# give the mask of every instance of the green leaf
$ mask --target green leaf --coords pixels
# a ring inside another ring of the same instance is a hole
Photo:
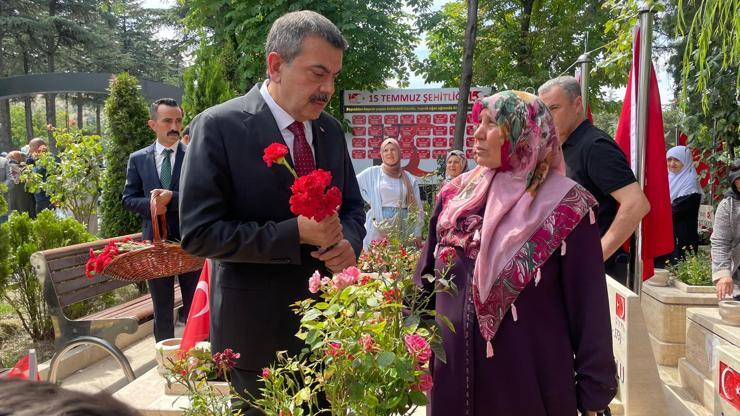
[[[443,345],[440,341],[436,340],[430,344],[430,349],[431,347],[433,354],[434,352],[434,357],[444,363],[446,363],[446,353]]]
[[[301,322],[312,321],[321,316],[322,312],[316,309],[309,309],[304,315],[301,319]]]
[[[378,364],[381,368],[385,368],[389,366],[394,362],[395,358],[396,357],[394,353],[389,351],[384,351],[377,354],[377,358],[376,359]]]
[[[428,401],[426,396],[423,392],[417,391],[412,391],[409,393],[409,397],[414,405],[421,406],[423,406],[427,405]]]

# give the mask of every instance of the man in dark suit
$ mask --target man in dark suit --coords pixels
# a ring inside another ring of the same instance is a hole
[[[150,201],[154,197],[157,215],[166,214],[167,240],[180,240],[179,219],[179,181],[181,168],[185,155],[186,147],[179,142],[180,132],[182,125],[182,111],[175,100],[168,98],[162,98],[151,104],[149,126],[156,134],[156,142],[131,154],[128,162],[126,183],[123,193],[122,201],[125,209],[138,213],[142,216],[142,233],[145,240],[153,240]],[[174,305],[174,275],[147,281],[154,305],[154,334],[157,341],[174,337],[173,309]],[[197,283],[199,272],[192,272],[178,276],[183,303],[181,314],[184,320],[187,316]]]
[[[214,352],[229,348],[242,354],[231,377],[238,392],[248,391],[255,396],[259,395],[257,379],[262,368],[275,361],[277,351],[299,352],[303,342],[295,337],[300,322],[288,305],[312,296],[308,289],[308,279],[317,268],[324,274],[356,264],[365,233],[363,204],[347,148],[344,134],[338,121],[323,111],[334,91],[334,81],[341,68],[346,42],[334,24],[315,12],[301,11],[287,14],[275,21],[268,35],[266,46],[268,80],[252,88],[247,94],[211,108],[198,115],[191,124],[191,139],[181,178],[181,214],[182,246],[190,253],[216,260],[211,282],[211,340]],[[275,164],[269,169],[262,159],[264,148],[273,143],[286,144],[291,152],[286,158],[300,176],[316,168],[331,171],[333,184],[342,191],[342,203],[338,214],[319,223],[291,213],[289,206],[293,177],[285,167]],[[317,247],[332,247],[320,252]]]

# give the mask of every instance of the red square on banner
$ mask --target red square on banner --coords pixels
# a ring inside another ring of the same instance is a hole
[[[436,125],[434,126],[433,127],[433,134],[438,136],[447,135],[448,133],[448,131],[447,126],[440,126]]]
[[[411,137],[402,137],[400,140],[400,144],[402,149],[405,148],[412,148],[413,146],[413,138]]]
[[[448,145],[448,139],[443,137],[436,137],[434,138],[433,139],[433,147],[438,148],[442,148],[447,149]]]
[[[372,137],[368,139],[368,146],[371,147],[375,148],[379,148],[382,143],[383,139],[382,137]]]
[[[430,147],[431,143],[431,139],[428,137],[420,137],[416,139],[416,146],[422,148],[426,148]]]
[[[369,114],[368,119],[369,124],[374,125],[379,125],[383,124],[381,115],[370,115]]]
[[[355,127],[352,129],[353,135],[358,136],[364,136],[366,133],[366,128],[364,127]]]
[[[621,294],[617,293],[615,293],[615,315],[620,318],[620,319],[625,320],[626,308],[625,299]]]
[[[470,113],[467,113],[466,119],[466,123],[470,124],[473,123],[472,117],[472,113],[468,112]]]
[[[475,150],[473,149],[467,149],[466,152],[466,158],[471,159],[475,156]]]
[[[415,118],[413,114],[402,114],[400,117],[401,124],[414,124],[415,122]]]
[[[432,120],[431,114],[417,114],[416,117],[416,123],[419,124],[431,124]]]
[[[421,159],[430,159],[431,155],[431,154],[430,150],[426,149],[424,150],[418,150],[418,157]]]
[[[394,125],[392,126],[385,126],[384,129],[384,135],[386,136],[397,137],[399,132],[399,127]]]
[[[355,148],[365,148],[366,146],[366,139],[364,138],[353,138],[352,141],[352,147]]]
[[[368,151],[368,158],[373,159],[379,159],[381,158],[380,151],[379,149],[372,149]]]
[[[382,136],[383,134],[383,127],[379,125],[371,125],[368,129],[368,135],[375,136]]]
[[[399,122],[399,116],[396,114],[388,114],[383,117],[384,124],[388,125],[389,124],[398,124]]]
[[[365,150],[353,150],[352,153],[352,159],[365,159],[367,154]]]
[[[454,124],[456,120],[456,115],[455,113],[451,113],[450,115],[449,113],[449,122],[450,124]]]
[[[352,124],[357,125],[361,125],[365,124],[367,119],[365,115],[354,115],[351,117],[352,123]]]
[[[471,125],[467,125],[466,128],[465,133],[466,131],[466,135],[470,135],[470,136],[474,135],[475,127],[476,126]]]
[[[475,141],[474,137],[466,137],[465,141],[465,145],[468,147],[472,147],[475,145]]]
[[[437,159],[441,157],[445,157],[447,153],[447,150],[435,149],[433,150],[432,151],[432,157],[433,159]]]
[[[413,151],[412,149],[402,149],[401,153],[402,157],[402,159],[408,159],[412,157]]]
[[[401,126],[400,129],[400,136],[403,137],[412,137],[416,135],[416,127],[414,126]]]
[[[425,125],[421,125],[417,126],[417,134],[423,136],[427,135],[431,135],[432,130],[432,126],[428,124],[423,124]]]
[[[447,114],[434,114],[433,117],[433,122],[436,124],[447,124],[448,120],[448,118]]]
[[[453,125],[454,126],[449,126],[449,135],[454,136],[455,126]]]

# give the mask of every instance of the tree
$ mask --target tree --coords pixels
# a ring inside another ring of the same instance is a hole
[[[219,50],[230,41],[239,57],[235,68],[226,67],[226,72],[235,76],[231,89],[242,92],[265,78],[265,57],[264,46],[267,34],[272,22],[285,13],[297,10],[313,10],[329,18],[343,33],[349,44],[349,48],[344,55],[343,70],[336,83],[337,90],[348,89],[377,89],[385,87],[387,80],[396,79],[406,82],[409,67],[416,62],[414,48],[419,38],[419,30],[413,26],[414,17],[427,9],[431,0],[397,0],[354,2],[339,0],[310,0],[265,2],[253,0],[235,2],[230,0],[184,0],[186,11],[185,23],[189,30],[196,32],[205,29],[209,35],[208,44]],[[336,94],[326,109],[340,118],[339,94]]]
[[[184,124],[188,124],[195,115],[212,106],[223,102],[236,96],[237,92],[231,89],[231,85],[227,79],[223,62],[228,59],[233,52],[233,48],[225,48],[218,52],[211,46],[202,43],[196,55],[195,63],[185,71],[184,76],[185,92],[182,104],[184,112]]]
[[[137,214],[124,210],[122,204],[122,194],[125,184],[128,155],[133,152],[153,142],[155,135],[148,127],[147,122],[149,118],[148,114],[147,105],[139,90],[137,79],[125,72],[116,76],[110,83],[110,94],[105,103],[105,110],[107,137],[105,145],[105,156],[106,170],[103,177],[101,213],[101,233],[103,237],[113,237],[133,233],[140,230],[140,220]]]
[[[473,84],[493,86],[494,91],[508,89],[535,90],[541,83],[568,70],[582,52],[585,39],[588,34],[588,48],[596,48],[604,44],[603,26],[609,16],[600,7],[601,2],[593,0],[541,0],[482,2],[479,7],[479,26],[473,64]],[[465,2],[458,0],[443,5],[441,10],[423,18],[423,27],[428,30],[427,42],[430,52],[420,68],[427,82],[440,82],[447,86],[453,86],[460,82],[459,65],[465,37]],[[599,97],[600,85],[610,84],[598,75],[598,71],[592,78],[592,96]]]
[[[468,100],[473,74],[473,57],[476,41],[478,2],[477,0],[467,0],[468,5],[463,58],[460,80],[459,93],[454,134],[454,149],[463,149],[466,121],[468,106]]]
[[[42,154],[33,166],[26,166],[21,177],[30,192],[35,192],[40,189],[46,193],[55,207],[70,211],[76,220],[89,228],[91,221],[97,210],[98,196],[101,183],[103,155],[102,138],[96,135],[83,135],[82,131],[78,129],[71,130],[55,128],[51,131],[60,148],[60,152],[56,155],[47,152]],[[44,174],[39,173],[37,168],[43,168]]]

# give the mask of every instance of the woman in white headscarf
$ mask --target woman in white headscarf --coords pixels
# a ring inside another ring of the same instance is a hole
[[[669,149],[666,156],[668,169],[670,197],[671,199],[675,250],[667,259],[672,262],[680,261],[688,250],[695,253],[698,248],[699,239],[698,232],[698,215],[702,194],[691,152],[686,146],[677,146]]]
[[[358,174],[357,178],[361,194],[365,202],[369,204],[370,208],[366,215],[366,221],[365,225],[367,232],[362,248],[367,249],[372,241],[388,238],[387,232],[400,232],[404,238],[412,236],[416,243],[420,245],[424,214],[417,178],[404,170],[401,166],[401,150],[399,142],[393,138],[388,138],[381,144],[381,165],[369,167]],[[413,223],[413,228],[407,227],[409,213],[416,214]]]

